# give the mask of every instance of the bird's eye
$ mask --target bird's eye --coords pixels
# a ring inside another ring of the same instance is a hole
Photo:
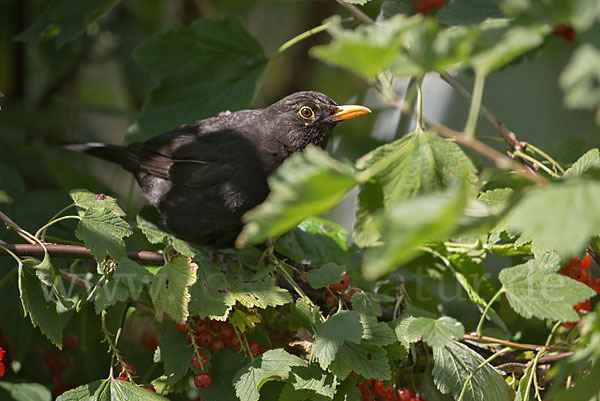
[[[312,109],[310,107],[306,106],[305,106],[300,109],[299,114],[302,118],[306,119],[310,119],[314,117],[314,113]]]

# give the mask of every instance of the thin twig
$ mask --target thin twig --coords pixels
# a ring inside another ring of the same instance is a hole
[[[0,210],[0,220],[2,220],[5,224],[8,229],[10,229],[14,230],[17,234],[23,238],[28,242],[31,244],[36,244],[36,242],[25,234],[23,234],[24,230],[15,222],[2,212]]]
[[[525,344],[509,341],[487,336],[479,336],[468,334],[463,335],[463,339],[474,341],[480,343],[490,343],[507,346],[512,348],[533,351],[538,351],[545,346],[541,345]],[[568,351],[569,347],[551,346],[545,348],[549,351]]]
[[[364,23],[369,24],[373,24],[374,20],[372,19],[366,14],[353,4],[347,3],[342,0],[336,0],[338,4],[339,4],[343,7],[349,12],[358,20]]]

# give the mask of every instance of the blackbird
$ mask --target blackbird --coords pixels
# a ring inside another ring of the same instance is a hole
[[[149,203],[157,208],[167,229],[180,238],[197,244],[221,248],[231,247],[242,228],[241,216],[264,201],[269,192],[267,177],[278,168],[287,157],[311,144],[324,148],[328,143],[337,122],[371,112],[367,107],[353,105],[339,106],[330,97],[318,92],[304,91],[292,94],[263,109],[228,112],[174,129],[143,142],[134,143],[126,147],[101,143],[66,144],[67,149],[83,152],[119,164],[134,175]]]

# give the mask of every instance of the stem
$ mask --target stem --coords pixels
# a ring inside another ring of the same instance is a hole
[[[465,334],[463,337],[464,340],[469,340],[482,343],[481,342],[497,344],[507,346],[512,348],[525,350],[532,351],[538,351],[545,346],[540,345],[530,344],[524,344],[496,338],[488,336],[476,336],[469,334]],[[554,346],[550,347],[545,347],[550,351],[567,351],[571,348],[567,347]]]
[[[421,77],[417,82],[416,84],[417,94],[417,112],[416,131],[420,133],[423,129],[422,128],[422,90],[421,88],[423,80]]]
[[[65,207],[58,212],[49,219],[48,224],[58,217],[59,216],[64,212],[72,207],[73,207],[76,205],[73,203]],[[45,230],[46,232],[45,228],[42,233],[42,235],[41,240],[44,241],[45,239]],[[35,237],[37,238],[39,234],[42,229],[41,229],[37,231]]]
[[[43,241],[44,239],[43,237],[47,228],[48,228],[54,224],[64,220],[70,219],[74,219],[81,220],[81,217],[73,215],[67,215],[69,216],[64,216],[50,221],[39,229],[35,234],[34,237],[36,238],[40,238],[40,234],[42,236],[41,240]]]
[[[469,112],[465,129],[465,135],[469,138],[474,139],[475,135],[475,130],[480,110],[485,80],[486,75],[480,72],[476,72],[474,84],[473,91]]]
[[[476,332],[478,337],[481,337],[481,331],[483,323],[487,314],[491,307],[491,306],[499,296],[505,292],[505,291],[504,287],[501,287],[488,303],[483,313],[477,326]]]
[[[563,167],[556,161],[546,153],[532,144],[528,143],[527,145],[527,149],[529,149],[543,157],[548,161],[555,167],[556,167],[563,175],[565,171]]]
[[[287,41],[282,45],[279,48],[274,54],[275,57],[279,55],[291,47],[303,40],[321,32],[327,29],[333,22],[328,22],[311,29],[304,32],[298,35]],[[354,18],[347,18],[341,21],[345,22],[351,20]]]
[[[510,346],[503,349],[492,355],[484,361],[474,370],[470,373],[465,382],[457,399],[457,401],[462,401],[466,391],[468,385],[473,378],[476,373],[482,368],[501,355],[511,350]]]
[[[368,24],[372,24],[375,22],[371,18],[359,9],[359,8],[352,4],[344,2],[343,0],[336,0],[338,4],[339,4],[346,9],[358,20],[364,23]]]
[[[2,212],[0,210],[0,220],[4,221],[5,224],[8,229],[10,229],[14,230],[17,234],[23,238],[28,242],[35,245],[37,243],[30,237],[24,234],[23,233],[24,230],[15,222]]]
[[[547,173],[554,178],[558,178],[558,175],[547,167],[542,163],[536,159],[529,155],[523,152],[519,151],[514,151],[513,154],[521,158],[529,161],[533,164],[541,168]]]

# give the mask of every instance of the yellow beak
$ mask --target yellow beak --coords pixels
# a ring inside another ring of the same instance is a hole
[[[338,106],[337,112],[330,117],[330,120],[335,122],[353,118],[357,117],[364,114],[373,112],[368,108],[363,106],[357,105],[344,105],[342,106]]]

